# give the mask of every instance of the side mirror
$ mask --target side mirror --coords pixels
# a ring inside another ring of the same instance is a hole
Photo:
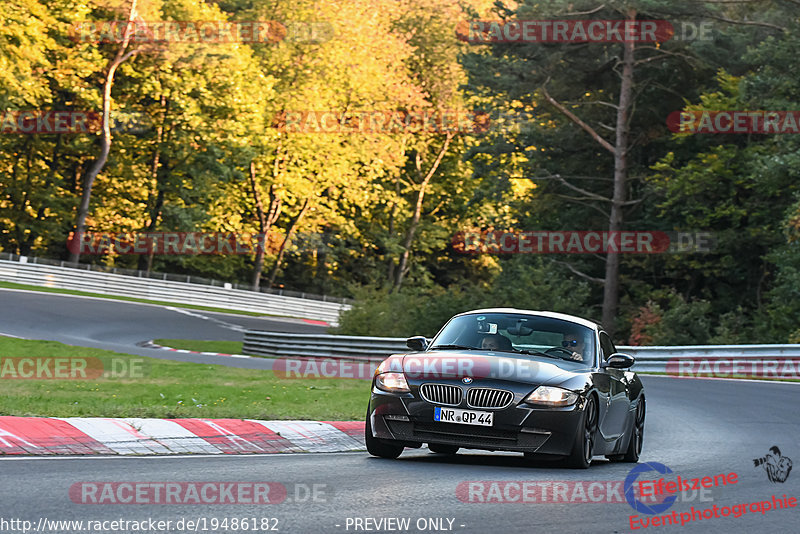
[[[626,354],[620,353],[614,353],[604,362],[602,366],[611,368],[620,369],[626,369],[631,367],[635,363],[635,359],[631,356]]]
[[[423,336],[414,336],[407,339],[406,342],[407,347],[415,351],[425,351],[428,346],[428,340]]]

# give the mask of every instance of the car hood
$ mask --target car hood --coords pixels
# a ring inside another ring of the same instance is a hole
[[[575,366],[575,371],[561,368],[548,358],[524,355],[517,356],[507,355],[499,352],[446,350],[438,351],[419,352],[401,355],[393,355],[381,364],[381,372],[393,371],[398,372],[402,370],[408,380],[412,382],[442,379],[460,379],[466,377],[477,379],[486,378],[521,383],[554,385],[573,377],[579,372],[585,372],[587,368],[566,362],[566,365]]]

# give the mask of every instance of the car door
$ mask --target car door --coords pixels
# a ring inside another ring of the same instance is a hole
[[[602,454],[601,448],[605,451],[607,444],[615,439],[614,437],[617,432],[615,424],[610,416],[611,404],[613,393],[617,388],[611,383],[614,381],[611,375],[604,371],[606,370],[599,366],[597,372],[593,373],[593,384],[598,396],[599,405],[598,408],[598,427],[603,440],[603,446],[599,447],[599,443],[596,444],[596,451]],[[599,342],[595,342],[598,363],[602,363],[605,359],[603,352],[600,346]]]
[[[603,429],[606,439],[617,437],[623,433],[629,407],[628,388],[625,370],[606,367],[603,371],[608,377],[609,388],[608,409]],[[600,339],[602,361],[607,360],[610,355],[617,351],[607,332],[601,331],[599,335]]]

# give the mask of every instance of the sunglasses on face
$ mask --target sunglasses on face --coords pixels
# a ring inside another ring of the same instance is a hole
[[[566,340],[562,341],[562,346],[566,348],[571,346],[573,347],[578,345],[579,344],[578,340],[573,339],[571,340]]]

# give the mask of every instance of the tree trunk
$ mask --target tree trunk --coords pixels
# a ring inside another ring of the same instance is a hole
[[[310,201],[310,197],[305,199],[304,203],[301,209],[298,213],[292,220],[280,247],[276,261],[271,271],[268,286],[270,289],[274,284],[275,280],[287,246],[291,239],[293,233],[299,223],[309,208]]]
[[[633,97],[634,55],[634,44],[632,40],[624,41],[623,65],[616,125],[616,136],[614,150],[614,183],[608,230],[617,241],[618,232],[622,230],[623,220],[623,207],[627,197],[629,116]],[[602,313],[602,323],[604,328],[612,337],[615,333],[619,299],[619,274],[620,258],[619,253],[609,251],[606,257],[605,280]],[[629,10],[627,19],[632,21],[636,19],[636,10]]]
[[[25,167],[25,181],[22,187],[22,195],[18,207],[17,223],[15,227],[18,254],[25,256],[29,255],[32,243],[25,239],[25,229],[29,227],[30,222],[28,221],[27,208],[29,201],[29,194],[31,190],[32,164],[34,150],[34,146],[31,142],[28,146],[28,150]]]
[[[159,183],[154,207],[153,208],[151,220],[146,230],[149,233],[154,232],[163,207],[165,194],[164,190]],[[146,257],[144,268],[147,274],[151,271],[156,247],[153,245]],[[142,257],[140,257],[140,270],[141,268],[141,261]]]
[[[401,256],[397,269],[394,290],[398,290],[401,288],[407,269],[411,248],[419,222],[421,215],[423,202],[427,186],[438,168],[449,145],[453,137],[453,133],[448,133],[435,161],[421,182],[418,192],[413,215],[406,233],[404,244],[404,250]],[[419,155],[417,155],[417,169],[421,175],[421,165]]]
[[[74,238],[79,244],[86,227],[86,219],[88,215],[92,189],[94,181],[103,168],[108,158],[111,146],[110,118],[111,94],[115,73],[118,66],[140,50],[136,49],[126,51],[133,31],[127,31],[114,59],[110,61],[105,78],[103,90],[103,132],[101,138],[101,149],[99,155],[85,176],[80,204],[76,216]],[[133,28],[132,24],[136,16],[136,8],[137,0],[132,0],[128,20],[129,24],[128,28]],[[80,256],[80,246],[76,246],[70,253],[69,262],[78,263]]]
[[[400,196],[400,185],[398,177],[395,175],[395,199],[392,203],[389,214],[388,229],[388,241],[390,246],[395,232],[395,215],[397,207],[397,200]],[[387,250],[387,285],[393,285],[395,278],[395,262],[390,250]]]
[[[154,232],[163,207],[165,193],[159,178],[159,170],[161,163],[164,138],[164,129],[169,106],[169,102],[163,94],[160,99],[162,111],[162,120],[156,130],[156,140],[151,163],[151,179],[155,184],[155,191],[150,190],[148,196],[148,208],[150,219],[144,228],[145,232]],[[154,248],[145,256],[139,256],[138,265],[139,270],[145,270],[148,274],[152,267],[155,249]],[[166,173],[162,172],[162,176]]]
[[[252,288],[255,292],[259,290],[262,272],[266,246],[268,241],[268,234],[271,227],[277,219],[279,214],[281,201],[275,192],[275,184],[270,185],[269,196],[270,205],[268,213],[264,212],[262,200],[257,186],[255,162],[251,160],[250,165],[250,183],[257,214],[259,226],[259,237],[256,249],[255,263],[252,278]]]

